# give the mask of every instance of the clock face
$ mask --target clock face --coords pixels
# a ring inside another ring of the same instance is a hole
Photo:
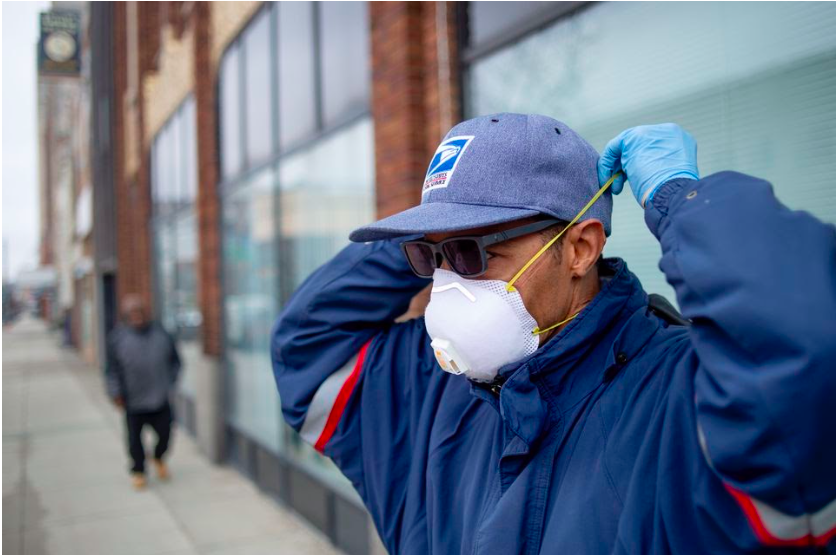
[[[45,52],[49,58],[57,62],[64,62],[72,58],[76,52],[76,44],[74,39],[69,33],[62,31],[58,31],[49,35],[46,39],[44,45]]]

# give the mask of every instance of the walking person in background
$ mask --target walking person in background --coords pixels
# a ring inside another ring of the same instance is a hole
[[[137,295],[129,295],[122,302],[123,323],[115,328],[108,336],[108,358],[105,373],[107,393],[115,405],[125,411],[129,452],[132,460],[131,474],[133,487],[138,490],[145,488],[145,453],[141,437],[143,427],[147,424],[153,428],[158,438],[154,451],[153,463],[159,478],[166,481],[170,476],[163,458],[168,448],[173,417],[168,395],[176,382],[181,364],[174,340],[161,325],[150,319],[148,308],[142,298]]]

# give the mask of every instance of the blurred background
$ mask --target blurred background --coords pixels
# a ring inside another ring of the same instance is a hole
[[[835,223],[836,215],[836,3],[359,2],[64,2],[3,6],[3,325],[27,315],[41,319],[93,370],[104,363],[104,338],[117,320],[120,300],[133,292],[146,298],[165,327],[177,336],[185,367],[176,398],[178,422],[209,461],[230,465],[262,491],[291,508],[346,553],[366,553],[379,549],[366,514],[348,481],[283,423],[269,360],[269,330],[277,314],[299,283],[346,244],[352,228],[417,204],[427,162],[447,129],[464,118],[503,111],[544,113],[567,123],[599,149],[627,126],[670,121],[684,126],[698,141],[701,174],[733,169],[770,180],[781,202]],[[607,254],[624,257],[649,291],[674,297],[657,266],[661,250],[645,226],[640,208],[629,193],[617,198]]]

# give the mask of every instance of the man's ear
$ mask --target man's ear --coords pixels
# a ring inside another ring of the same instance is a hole
[[[573,255],[568,261],[570,265],[569,270],[573,277],[584,277],[595,264],[599,258],[606,242],[606,235],[602,223],[594,218],[576,224],[567,233],[567,246],[571,245]]]

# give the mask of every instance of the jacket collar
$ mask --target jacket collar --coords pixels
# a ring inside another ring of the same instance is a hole
[[[503,367],[499,372],[500,380],[504,380],[499,397],[499,412],[513,432],[529,445],[533,444],[544,430],[549,414],[557,416],[567,411],[605,380],[607,371],[623,365],[639,352],[658,327],[658,321],[646,316],[647,296],[638,279],[621,259],[611,258],[602,260],[602,288],[590,303],[554,337],[526,359]],[[474,387],[474,394],[487,399],[490,395],[487,389]]]

